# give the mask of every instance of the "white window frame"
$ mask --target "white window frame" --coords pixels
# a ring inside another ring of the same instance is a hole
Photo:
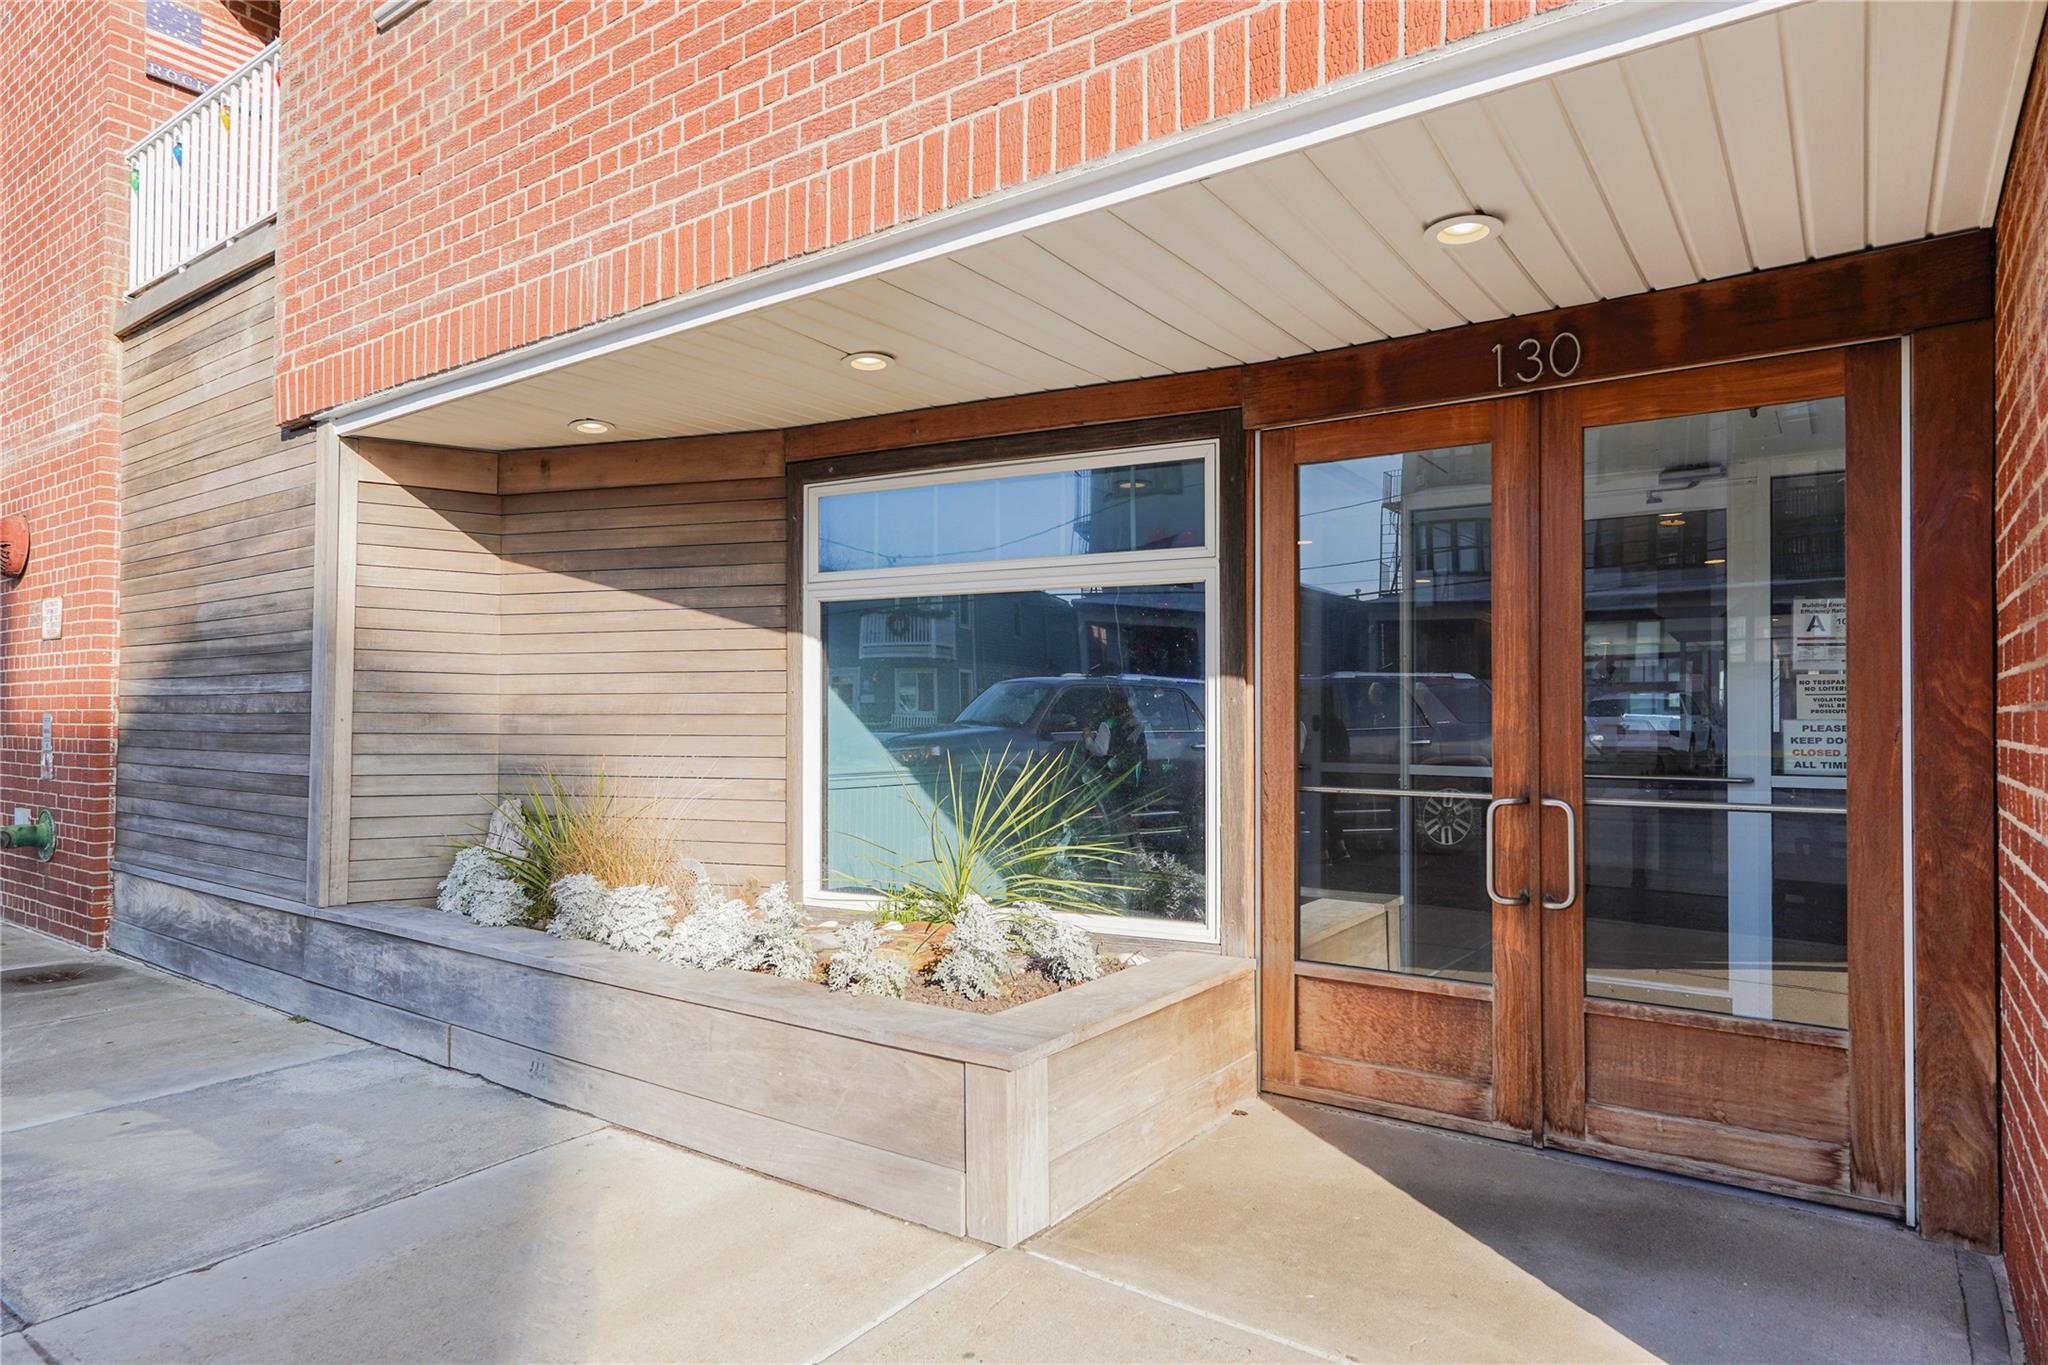
[[[830,690],[821,630],[823,603],[891,596],[972,596],[1023,591],[1200,584],[1204,594],[1204,731],[1213,736],[1220,682],[1217,640],[1220,582],[1218,479],[1220,442],[1212,439],[1099,450],[1056,458],[978,462],[936,470],[816,482],[804,489],[800,727],[801,731],[800,883],[805,904],[841,912],[871,912],[879,902],[872,894],[825,890],[823,868],[825,694]],[[842,494],[1190,459],[1202,461],[1203,529],[1202,546],[825,572],[818,568],[821,499]],[[1204,763],[1204,918],[1199,921],[1168,921],[1110,914],[1061,914],[1095,932],[1185,942],[1220,942],[1218,813],[1222,794],[1213,741]]]

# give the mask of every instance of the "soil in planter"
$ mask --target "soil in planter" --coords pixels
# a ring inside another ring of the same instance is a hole
[[[980,1014],[993,1014],[1085,984],[1059,985],[1035,971],[1028,971],[1006,981],[1006,994],[986,998],[970,999],[941,989],[914,976],[904,995],[905,1000]],[[1121,968],[1121,963],[1105,962],[1102,969],[1105,976]]]
[[[1027,973],[1008,984],[1010,992],[995,997],[971,999],[941,989],[921,980],[913,980],[905,991],[905,1000],[980,1014],[995,1014],[1015,1006],[1056,993],[1064,988],[1035,973]]]

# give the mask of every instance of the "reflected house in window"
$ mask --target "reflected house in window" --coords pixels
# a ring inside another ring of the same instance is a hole
[[[1095,676],[1124,674],[1201,680],[1205,655],[1205,606],[1203,593],[1195,587],[1100,588],[1071,600],[1077,630],[1082,672]]]
[[[1343,553],[1357,556],[1354,562],[1324,560],[1316,579],[1303,581],[1300,608],[1304,622],[1314,619],[1326,652],[1366,671],[1489,675],[1491,653],[1492,516],[1483,455],[1464,447],[1418,455],[1387,457],[1358,463],[1379,464],[1377,496],[1358,510],[1375,511],[1366,540]]]
[[[1092,471],[1085,481],[1088,499],[1087,516],[1076,525],[1076,534],[1092,549],[1107,553],[1200,546],[1202,474],[1200,462],[1177,462]]]
[[[1023,593],[992,597],[900,598],[869,604],[858,613],[828,612],[828,655],[834,662],[834,687],[862,723],[893,730],[915,729],[952,719],[988,687],[999,681],[1043,672],[1050,661],[1062,672],[1078,671],[1080,655],[1075,610],[1068,598],[1052,593]],[[851,670],[839,661],[857,660]]]

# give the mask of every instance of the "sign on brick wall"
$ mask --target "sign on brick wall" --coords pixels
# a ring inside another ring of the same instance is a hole
[[[194,93],[203,93],[252,59],[265,44],[265,40],[247,32],[221,12],[210,13],[170,0],[148,0],[145,17],[144,69],[149,76]]]

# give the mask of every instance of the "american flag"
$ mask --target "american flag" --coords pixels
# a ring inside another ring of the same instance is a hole
[[[216,0],[210,16],[202,16],[201,9],[166,0],[146,0],[144,61],[146,75],[196,93],[202,93],[253,58],[265,44],[228,18]]]

